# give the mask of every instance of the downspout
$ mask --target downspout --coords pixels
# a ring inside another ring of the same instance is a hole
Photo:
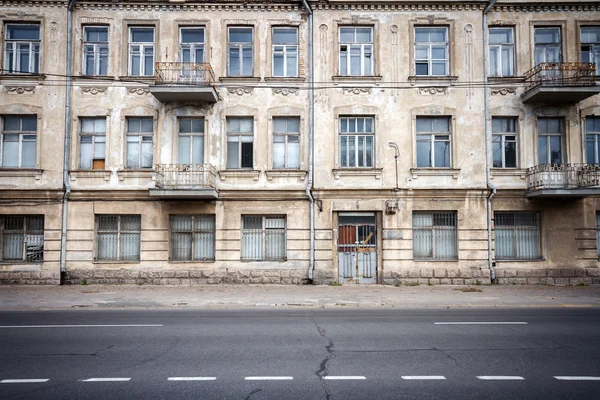
[[[70,0],[67,12],[67,42],[66,67],[66,89],[65,112],[65,125],[64,148],[63,178],[64,192],[62,207],[61,251],[60,262],[60,284],[64,284],[66,276],[66,252],[68,201],[71,190],[69,180],[69,173],[71,122],[71,88],[72,48],[72,19],[73,9],[77,0]]]
[[[492,201],[496,193],[496,187],[491,183],[490,168],[490,161],[491,157],[490,144],[491,140],[488,119],[489,121],[489,112],[488,103],[489,99],[488,82],[488,40],[487,15],[497,1],[495,0],[490,0],[483,12],[482,19],[483,41],[484,94],[484,118],[486,166],[486,184],[490,192],[487,198],[487,230],[488,252],[488,267],[490,271],[490,279],[493,284],[496,278],[492,249]]]
[[[314,209],[315,201],[311,191],[313,186],[314,162],[314,89],[313,66],[313,13],[309,5],[306,0],[301,0],[308,13],[308,28],[309,34],[308,38],[309,56],[308,68],[309,88],[309,152],[308,179],[306,189],[306,194],[310,202],[310,242],[308,279],[311,281],[313,280],[315,265],[315,214]]]

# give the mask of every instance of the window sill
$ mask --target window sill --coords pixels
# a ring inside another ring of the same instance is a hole
[[[220,82],[227,84],[228,83],[255,83],[260,82],[261,78],[252,76],[243,77],[239,76],[241,77],[221,77],[219,78]]]
[[[106,260],[94,260],[93,259],[92,264],[139,264],[140,262],[140,260],[132,261],[124,261]]]
[[[458,80],[458,76],[417,76],[413,75],[408,77],[408,81],[409,81],[411,85],[421,84],[430,85],[446,86],[450,86]]]
[[[457,180],[460,173],[460,169],[450,168],[410,168],[410,172],[412,176],[412,179],[416,179],[420,176],[451,176]]]
[[[128,76],[118,76],[119,80],[127,82],[128,81],[132,81],[132,83],[134,83],[153,84],[155,82],[155,78],[154,75],[150,76],[132,76],[126,75]]]
[[[538,262],[542,262],[546,261],[546,259],[542,257],[543,258],[527,259],[494,259],[495,262],[512,263],[514,262],[519,263]]]
[[[215,260],[168,260],[168,263],[173,264],[194,264],[198,263],[203,264],[211,264],[215,262]]]
[[[73,170],[69,172],[70,180],[75,181],[82,178],[104,178],[105,182],[110,180],[111,171],[105,170]]]
[[[43,260],[35,261],[12,260],[0,260],[0,265],[16,265],[22,268],[23,267],[29,266],[33,268],[34,269],[12,270],[8,270],[4,272],[20,272],[39,271],[39,267],[45,262]]]
[[[267,82],[278,83],[301,83],[306,81],[306,77],[266,77],[263,79]]]
[[[245,263],[259,262],[263,263],[270,262],[276,262],[283,263],[288,261],[286,257],[285,259],[275,259],[271,260],[259,259],[240,259],[240,262]]]
[[[492,168],[491,171],[490,169],[491,173],[490,179],[493,179],[494,176],[510,176],[519,177],[520,179],[524,179],[526,178],[527,170],[525,169],[511,168]]]
[[[413,261],[416,262],[457,262],[460,260],[457,258],[439,259],[421,259],[413,258]]]
[[[0,177],[34,177],[36,180],[40,180],[43,170],[39,169],[14,168],[0,168]]]
[[[150,178],[155,181],[155,171],[152,169],[133,169],[131,170],[121,170],[117,171],[117,174],[119,181],[123,181],[126,178]]]
[[[373,83],[382,81],[382,76],[376,75],[366,75],[362,76],[358,75],[347,75],[343,76],[337,75],[332,77],[332,81],[336,83],[339,82],[367,83]]]
[[[0,84],[16,82],[28,82],[28,83],[32,82],[39,83],[43,82],[46,78],[46,76],[42,74],[17,73],[16,73],[5,73],[0,75]]]
[[[519,84],[523,83],[524,79],[523,77],[517,76],[513,76],[511,77],[488,77],[488,83],[512,84]]]
[[[374,177],[376,179],[381,179],[382,168],[376,168],[362,169],[358,168],[354,169],[348,168],[339,168],[337,169],[333,169],[332,171],[335,179],[340,179],[340,177],[351,176],[367,177],[370,176]]]
[[[271,181],[275,178],[283,178],[294,177],[298,178],[298,181],[304,181],[307,175],[307,171],[303,170],[285,169],[279,169],[277,170],[266,170],[265,173],[267,180]]]
[[[219,176],[222,181],[224,181],[228,178],[251,178],[255,181],[258,181],[260,174],[260,170],[249,170],[241,169],[237,170],[233,169],[223,170],[219,171]]]

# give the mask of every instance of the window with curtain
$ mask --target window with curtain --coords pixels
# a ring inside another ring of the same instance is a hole
[[[96,253],[95,260],[100,261],[140,261],[141,215],[96,215]]]
[[[300,117],[273,117],[273,169],[300,169]]]
[[[241,260],[276,261],[286,259],[286,216],[242,216],[242,245]]]
[[[541,258],[540,243],[539,214],[535,212],[494,212],[494,253],[496,259],[532,260]]]
[[[0,215],[0,261],[5,262],[43,262],[44,240],[44,215]]]
[[[215,215],[173,215],[170,217],[171,233],[171,261],[214,261],[215,257]]]
[[[413,258],[424,260],[455,260],[458,258],[457,249],[457,223],[456,212],[413,212]]]

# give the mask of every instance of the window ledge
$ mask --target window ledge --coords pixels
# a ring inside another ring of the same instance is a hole
[[[546,260],[546,259],[542,257],[543,258],[527,259],[503,259],[497,258],[499,259],[494,259],[495,262],[510,263],[516,262],[517,263],[539,262],[547,261]]]
[[[126,178],[150,178],[155,181],[155,171],[152,169],[133,169],[131,170],[121,170],[117,171],[117,174],[119,181],[123,181]]]
[[[520,179],[524,179],[526,178],[527,170],[525,169],[511,168],[491,168],[491,174],[490,179],[493,179],[494,176],[512,176],[519,177]]]
[[[368,83],[379,82],[382,80],[382,76],[378,75],[366,75],[362,76],[358,75],[347,75],[343,76],[337,75],[332,77],[332,81],[337,82],[346,82],[361,83],[363,82]]]
[[[250,170],[238,169],[240,170],[232,169],[227,170],[223,170],[219,171],[219,176],[222,181],[226,180],[228,178],[252,178],[254,181],[258,181],[260,174],[260,170]]]
[[[34,177],[36,180],[40,180],[43,170],[39,169],[14,168],[0,168],[0,177]]]
[[[0,265],[17,265],[20,269],[16,270],[16,269],[4,271],[7,272],[26,272],[39,271],[41,266],[44,262],[43,260],[35,261],[13,260],[0,260]],[[23,267],[31,267],[27,268],[23,269]]]
[[[0,75],[0,84],[18,82],[24,82],[31,83],[29,82],[39,83],[43,82],[46,78],[46,76],[42,74],[12,73],[5,73]]]
[[[140,260],[132,261],[125,261],[107,260],[94,260],[93,259],[92,264],[139,264],[140,262]]]
[[[410,171],[413,179],[417,179],[418,176],[451,176],[457,180],[460,173],[460,169],[450,168],[411,168]]]
[[[450,86],[459,79],[457,76],[419,76],[413,75],[408,77],[408,81],[409,81],[411,85],[420,84],[433,85]]]
[[[215,263],[215,260],[168,260],[168,263],[173,264],[198,264],[196,263],[205,264],[210,264]]]
[[[429,259],[421,258],[423,259],[413,258],[413,261],[416,262],[457,262],[460,260],[457,258],[437,259]]]
[[[111,171],[107,170],[73,170],[69,172],[70,180],[75,181],[81,178],[104,178],[105,182],[110,180]]]
[[[283,178],[294,177],[298,178],[298,181],[304,181],[307,175],[307,171],[303,170],[295,170],[289,169],[291,170],[269,170],[265,171],[266,176],[267,180],[271,181],[275,178]]]
[[[282,83],[287,83],[291,82],[294,83],[298,83],[305,82],[307,78],[303,77],[266,77],[263,79],[267,82]]]
[[[132,81],[132,83],[153,84],[154,84],[155,80],[155,79],[154,75],[150,76],[118,76],[119,80],[124,81]]]
[[[364,177],[371,176],[377,179],[381,179],[382,168],[367,168],[369,169],[359,168],[354,169],[352,168],[340,168],[334,169],[332,171],[335,179],[340,179],[340,177],[351,176],[359,176]]]
[[[247,77],[221,77],[219,78],[220,82],[225,83],[253,83],[260,82],[261,78],[259,77],[249,76]]]
[[[519,76],[513,76],[511,77],[488,77],[488,83],[492,83],[511,84],[521,84],[524,80],[524,78]]]

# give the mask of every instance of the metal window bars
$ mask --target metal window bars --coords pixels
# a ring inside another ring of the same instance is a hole
[[[0,217],[0,260],[4,261],[23,262],[42,262],[44,249],[44,216],[18,216],[6,215]]]
[[[286,218],[283,216],[242,216],[242,241],[241,260],[277,261],[286,260]]]

